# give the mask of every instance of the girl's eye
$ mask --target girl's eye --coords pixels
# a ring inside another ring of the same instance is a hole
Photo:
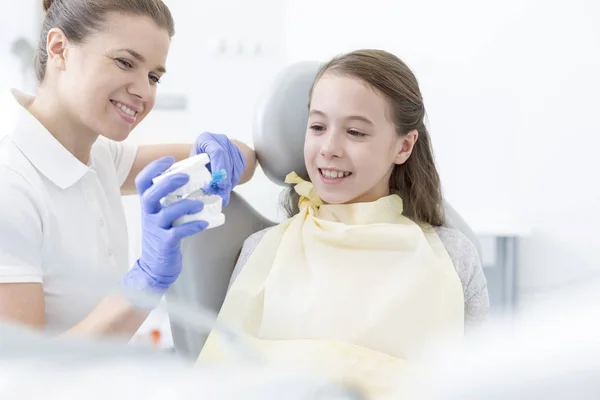
[[[311,130],[319,132],[323,131],[325,128],[323,126],[319,125],[312,125],[310,128]]]
[[[367,135],[361,132],[351,129],[347,131],[349,132],[348,133],[353,136],[358,137],[363,137]]]

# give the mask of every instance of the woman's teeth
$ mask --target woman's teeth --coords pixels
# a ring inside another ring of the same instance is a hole
[[[351,173],[351,172],[340,171],[330,170],[320,169],[321,174],[326,178],[331,179],[336,179],[346,177],[352,174]]]
[[[134,110],[133,110],[121,103],[116,101],[111,101],[114,105],[122,111],[131,116],[135,116],[137,112]]]

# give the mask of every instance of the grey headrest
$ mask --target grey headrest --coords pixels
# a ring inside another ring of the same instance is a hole
[[[303,155],[304,142],[308,116],[309,91],[321,66],[320,62],[300,62],[288,66],[276,76],[270,86],[258,102],[253,127],[253,144],[261,167],[268,178],[279,185],[284,185],[285,176],[293,171],[303,178],[308,180]]]

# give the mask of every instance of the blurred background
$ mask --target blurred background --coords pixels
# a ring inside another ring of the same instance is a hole
[[[386,49],[403,59],[417,74],[425,100],[434,148],[446,198],[463,216],[479,236],[494,309],[515,310],[529,302],[600,277],[600,190],[598,184],[600,136],[600,99],[600,3],[596,0],[515,0],[493,1],[469,0],[380,0],[360,1],[326,0],[166,0],[177,23],[168,63],[169,72],[160,85],[157,106],[130,138],[139,143],[191,142],[201,131],[221,132],[252,145],[252,121],[256,103],[277,72],[290,63],[309,60],[324,61],[339,53],[365,47]],[[9,87],[35,92],[30,63],[42,18],[41,0],[0,1],[0,135],[11,131],[13,123]],[[257,210],[274,220],[283,218],[278,203],[280,190],[259,171],[252,182],[237,189]],[[132,262],[138,257],[140,244],[138,198],[123,198],[128,215]]]

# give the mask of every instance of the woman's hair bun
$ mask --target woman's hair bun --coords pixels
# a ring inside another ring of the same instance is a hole
[[[54,0],[43,0],[43,11],[46,12],[47,12],[51,5],[53,4]]]

